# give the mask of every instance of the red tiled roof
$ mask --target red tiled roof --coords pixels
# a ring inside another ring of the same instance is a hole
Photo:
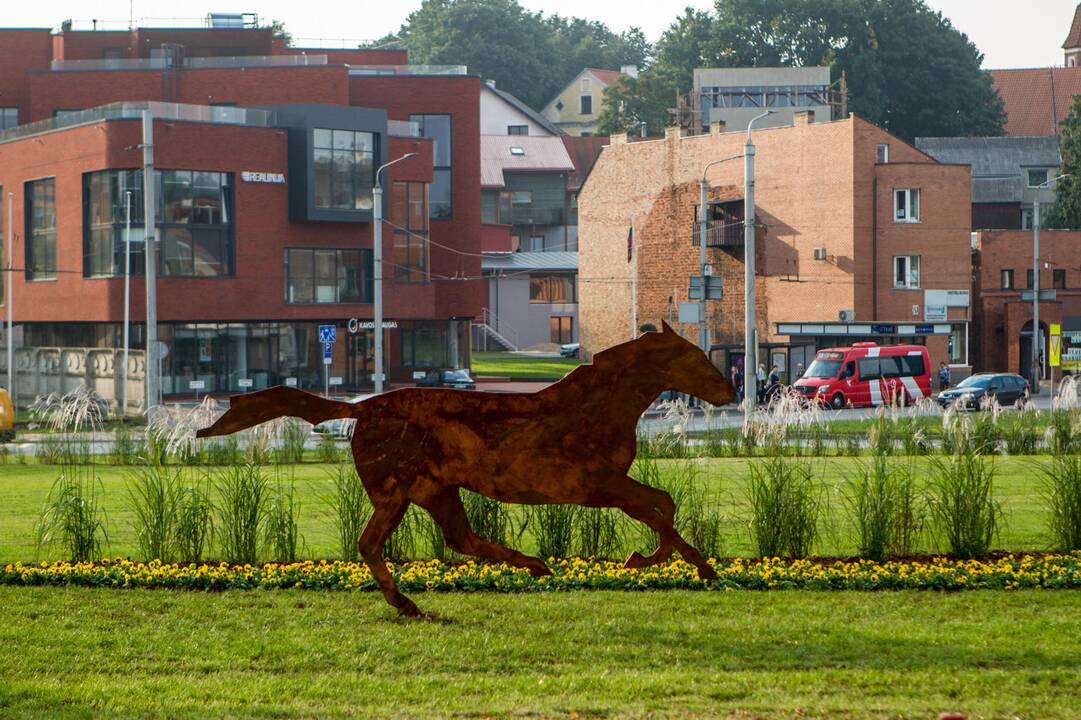
[[[624,76],[624,73],[616,70],[612,70],[592,68],[584,68],[594,75],[598,80],[606,85],[611,85],[616,82],[619,78]]]
[[[1081,3],[1075,10],[1075,12],[1072,23],[1067,37],[1062,47],[1065,49],[1072,48],[1081,47]]]
[[[1007,116],[1005,128],[1007,136],[1044,136],[1058,134],[1059,124],[1071,110],[1074,96],[1081,94],[1081,67],[1064,68],[1050,68],[999,70],[990,71],[994,85],[1002,98]]]

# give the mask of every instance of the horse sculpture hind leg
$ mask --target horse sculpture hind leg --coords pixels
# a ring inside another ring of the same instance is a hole
[[[439,493],[430,499],[417,502],[428,511],[442,530],[447,544],[457,552],[487,558],[529,570],[531,575],[535,577],[553,574],[541,559],[532,557],[490,541],[477,534],[469,522],[457,488],[443,488]]]
[[[675,504],[667,492],[642,484],[627,476],[616,476],[605,484],[605,489],[611,493],[607,500],[609,505],[618,508],[631,517],[642,522],[657,532],[659,540],[658,550],[646,558],[634,552],[624,565],[629,568],[642,568],[662,562],[670,556],[673,548],[679,551],[684,560],[696,566],[700,579],[716,579],[716,574],[705,558],[676,531],[674,526]]]

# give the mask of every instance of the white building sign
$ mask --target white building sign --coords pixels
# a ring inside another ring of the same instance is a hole
[[[275,184],[286,184],[286,179],[284,173],[275,173],[248,171],[241,171],[241,179],[245,182]]]

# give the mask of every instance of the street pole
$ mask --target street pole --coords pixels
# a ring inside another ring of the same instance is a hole
[[[153,149],[153,116],[148,108],[142,112],[143,154],[145,281],[146,291],[145,372],[145,412],[159,403],[160,391],[159,358],[157,333],[156,278],[156,227],[154,158]]]
[[[375,367],[374,390],[376,394],[382,393],[384,388],[383,337],[383,279],[382,256],[383,193],[379,178],[382,171],[394,164],[415,156],[417,153],[408,153],[379,167],[376,172],[373,190],[373,280],[374,300],[373,307],[374,363]]]
[[[757,363],[755,289],[755,147],[752,140],[752,128],[755,121],[774,112],[768,110],[751,119],[748,125],[746,142],[744,147],[745,243],[745,353],[744,390],[745,417],[749,419],[756,405],[757,395],[756,375]]]
[[[707,208],[708,200],[708,182],[707,175],[710,168],[715,165],[742,158],[742,154],[711,161],[705,165],[700,182],[699,229],[699,273],[702,279],[702,296],[699,320],[698,338],[700,347],[708,356],[710,350],[709,329],[705,310],[708,295],[706,278],[707,256],[706,250],[707,246],[708,220]]]
[[[127,190],[125,194],[125,207],[126,211],[125,226],[125,264],[124,287],[124,308],[122,377],[120,392],[120,410],[121,418],[126,418],[127,412],[127,388],[130,338],[130,239],[131,213],[131,191]]]
[[[14,388],[13,332],[13,215],[14,193],[8,192],[8,199],[7,255],[6,260],[7,279],[6,286],[7,334],[7,388],[14,408],[16,400]]]
[[[1042,371],[1040,360],[1040,352],[1042,344],[1039,331],[1039,291],[1040,285],[1039,262],[1039,234],[1040,212],[1040,200],[1038,194],[1034,197],[1033,228],[1033,313],[1032,328],[1030,381],[1032,386],[1032,394],[1037,397],[1040,392],[1040,382]]]

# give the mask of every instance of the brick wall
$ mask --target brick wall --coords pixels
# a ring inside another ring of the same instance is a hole
[[[30,88],[27,74],[33,70],[48,70],[52,54],[52,41],[49,30],[32,29],[28,30],[18,30],[6,29],[0,31],[0,107],[18,107],[20,111],[20,124],[28,123],[31,117],[30,96]]]

